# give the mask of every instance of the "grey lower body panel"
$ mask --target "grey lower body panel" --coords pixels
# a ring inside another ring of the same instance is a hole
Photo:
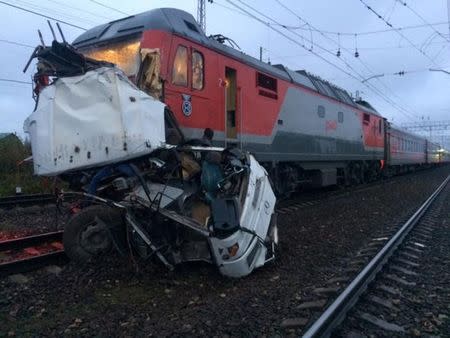
[[[254,154],[258,161],[263,162],[340,162],[368,160],[382,160],[384,155],[383,150],[375,151],[367,151],[361,141],[352,141],[333,138],[319,137],[311,135],[281,132],[278,132],[274,138],[272,143],[268,144],[253,142],[246,142],[242,143],[242,148],[249,151]],[[237,138],[236,144],[239,148],[241,144]],[[249,141],[248,137],[245,141]]]

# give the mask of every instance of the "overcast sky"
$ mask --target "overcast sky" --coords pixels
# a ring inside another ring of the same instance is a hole
[[[260,18],[263,13],[262,21],[271,23],[270,28],[243,13],[226,0],[214,0],[213,4],[206,2],[206,31],[208,35],[220,33],[233,39],[245,53],[259,58],[259,46],[264,48],[263,59],[272,63],[282,63],[294,70],[304,69],[336,84],[355,94],[357,90],[364,99],[368,101],[383,115],[396,124],[419,121],[423,119],[438,120],[450,120],[450,75],[443,72],[429,72],[429,67],[450,70],[450,46],[447,0],[404,0],[407,6],[396,0],[363,0],[395,28],[424,25],[419,28],[367,34],[371,32],[389,29],[386,23],[365,7],[361,0],[343,0],[339,1],[323,0],[308,1],[304,0],[229,0],[235,4]],[[133,14],[160,7],[175,7],[188,11],[196,17],[197,0],[159,1],[79,0],[75,1],[53,0],[27,1],[12,0],[8,3],[51,16],[88,29],[97,25],[126,16],[122,13]],[[46,19],[0,3],[0,28],[1,62],[0,79],[6,79],[29,82],[34,70],[32,66],[25,75],[22,70],[33,48],[11,44],[6,41],[32,46],[38,45],[38,28],[43,32],[46,43],[52,42]],[[22,125],[24,120],[31,112],[34,106],[31,94],[31,85],[0,81],[0,132],[16,132],[23,136]],[[66,39],[71,41],[84,31],[62,24]],[[385,75],[365,81],[366,86],[361,81],[375,75]],[[96,2],[106,4],[114,9],[104,8]],[[406,71],[404,76],[392,75],[400,71]],[[354,57],[356,45],[360,56]],[[340,46],[341,57],[335,56]],[[242,2],[258,10],[259,14]],[[272,28],[279,31],[291,39],[281,35]]]

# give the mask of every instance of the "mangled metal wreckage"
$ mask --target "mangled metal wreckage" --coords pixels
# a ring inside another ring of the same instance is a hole
[[[206,146],[199,140],[185,141],[168,107],[138,88],[114,65],[89,59],[76,52],[70,45],[54,41],[51,47],[38,47],[32,56],[38,59],[38,70],[35,76],[37,99],[35,111],[25,121],[24,130],[30,134],[35,174],[53,176],[58,175],[84,194],[83,208],[73,216],[65,228],[64,239],[65,251],[72,260],[85,262],[114,248],[125,254],[128,250],[144,259],[155,259],[171,269],[177,264],[189,261],[205,261],[216,265],[223,275],[234,277],[244,276],[273,259],[277,238],[277,228],[274,210],[276,200],[267,173],[252,155],[234,148],[226,149]]]

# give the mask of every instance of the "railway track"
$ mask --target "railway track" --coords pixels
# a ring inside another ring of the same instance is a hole
[[[370,291],[375,288],[383,290],[389,295],[399,291],[394,288],[389,287],[377,280],[386,279],[401,286],[414,286],[415,284],[397,276],[397,274],[406,275],[410,277],[417,275],[411,269],[420,265],[414,261],[422,251],[425,246],[423,242],[431,237],[432,225],[431,219],[437,217],[432,209],[435,201],[450,181],[450,175],[408,220],[390,237],[382,237],[374,239],[373,243],[358,257],[360,263],[365,256],[375,255],[367,264],[358,270],[359,272],[354,279],[350,281],[337,297],[318,317],[303,334],[306,337],[328,337],[333,334],[349,313],[358,303],[363,295],[369,294],[366,298],[375,303],[375,307],[396,308],[390,301],[376,296],[370,295]],[[380,319],[372,313],[359,313],[359,319],[386,330],[386,334],[403,333],[404,329],[400,326]],[[305,304],[305,308],[318,307],[327,301],[322,300]],[[335,282],[346,282],[346,277],[341,278],[335,278]],[[290,321],[295,322],[295,318]],[[328,289],[332,291],[333,287]]]
[[[3,197],[0,198],[0,209],[7,209],[12,208],[18,206],[23,206],[42,205],[56,203],[56,196],[53,194],[31,194],[29,195],[19,195]]]
[[[48,265],[64,263],[67,259],[62,244],[63,230],[47,233],[2,241],[0,243],[0,276],[2,276],[34,270]]]
[[[394,178],[378,180],[363,184],[348,187],[340,186],[336,186],[329,188],[315,189],[305,192],[300,192],[294,197],[280,200],[277,204],[277,213],[282,214],[287,214],[291,212],[295,212],[296,210],[317,205],[325,201],[328,201],[346,197],[353,193],[361,192],[373,189],[381,185],[387,186],[394,183]]]
[[[54,194],[45,194],[37,194],[19,195],[0,197],[0,209],[11,209],[17,207],[27,207],[31,206],[40,205],[56,204],[58,201],[58,197]],[[66,192],[63,195],[64,201],[71,201],[77,197],[78,195],[74,193]]]

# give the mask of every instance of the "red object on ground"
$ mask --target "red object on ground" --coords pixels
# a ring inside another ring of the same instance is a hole
[[[29,247],[31,248],[27,248],[23,250],[23,251],[29,255],[40,255],[41,253],[40,251],[33,247]]]
[[[52,242],[51,245],[54,248],[59,250],[63,250],[64,248],[63,244],[60,242]]]

